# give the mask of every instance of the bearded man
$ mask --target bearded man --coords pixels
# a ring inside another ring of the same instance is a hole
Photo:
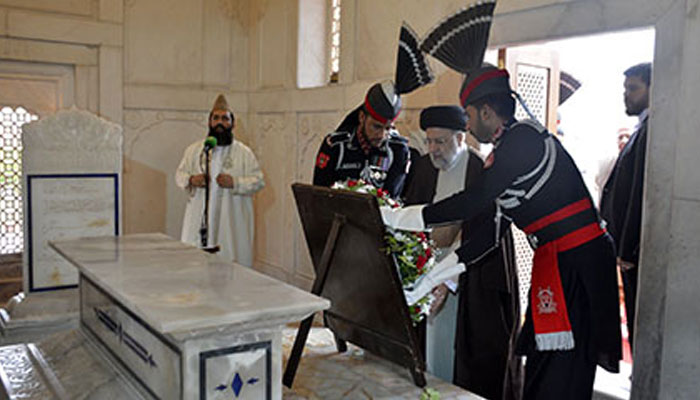
[[[247,146],[234,138],[235,117],[223,95],[219,95],[209,116],[209,136],[216,138],[216,145],[211,149],[205,146],[205,139],[200,140],[192,144],[186,149],[175,176],[176,184],[187,192],[188,200],[185,212],[181,238],[183,242],[202,247],[200,228],[202,224],[207,182],[209,180],[209,205],[206,237],[207,241],[206,248],[220,247],[220,255],[225,259],[249,267],[253,265],[254,215],[252,195],[264,187],[263,175],[255,155]],[[210,152],[209,176],[206,175],[206,152]]]
[[[349,179],[362,179],[375,186],[384,189],[393,197],[400,195],[410,163],[409,149],[405,138],[401,137],[393,127],[393,122],[401,110],[401,100],[393,82],[387,81],[371,86],[366,96],[364,103],[349,114],[334,132],[325,137],[317,155],[313,178],[313,185],[330,187],[333,183]]]
[[[638,267],[639,259],[646,148],[652,67],[651,63],[643,63],[631,67],[624,72],[626,78],[624,82],[624,99],[627,115],[638,117],[639,122],[628,142],[622,150],[604,187],[601,199],[601,214],[616,244],[617,260],[622,275],[630,346],[633,350],[635,326]]]
[[[514,339],[518,330],[520,318],[517,279],[511,233],[507,232],[501,239],[501,245],[473,265],[465,273],[432,291],[436,299],[426,330],[426,359],[429,372],[481,396],[491,399],[516,399],[520,390],[522,375],[519,359],[512,352]],[[483,172],[483,162],[479,155],[466,145],[467,117],[462,106],[430,106],[420,113],[420,127],[425,132],[428,154],[417,159],[412,167],[413,175],[403,194],[406,205],[433,203],[449,197],[463,190],[469,191]],[[495,206],[475,220],[434,228],[432,238],[442,250],[440,254],[446,254],[473,239],[472,232],[487,225],[494,226]]]

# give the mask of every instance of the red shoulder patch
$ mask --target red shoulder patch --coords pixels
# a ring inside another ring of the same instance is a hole
[[[321,169],[324,169],[327,165],[330,158],[329,156],[322,152],[321,151],[318,155],[316,162],[316,166]]]

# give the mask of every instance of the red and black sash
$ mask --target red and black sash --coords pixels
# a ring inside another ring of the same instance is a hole
[[[530,299],[537,350],[569,350],[574,348],[574,340],[569,319],[558,266],[558,253],[573,249],[602,235],[606,232],[595,219],[591,222],[590,210],[592,206],[590,199],[586,198],[571,204],[535,221],[523,229],[535,249],[532,272]]]

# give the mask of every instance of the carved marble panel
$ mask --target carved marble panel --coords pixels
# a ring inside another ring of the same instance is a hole
[[[207,114],[203,112],[147,111],[126,110],[124,118],[125,132],[124,156],[139,164],[130,163],[126,166],[148,168],[152,171],[151,175],[160,173],[164,174],[164,192],[158,192],[156,186],[147,191],[132,192],[128,201],[132,211],[137,213],[146,212],[151,205],[157,208],[155,212],[165,214],[165,224],[156,230],[164,231],[172,237],[180,237],[181,227],[187,198],[186,193],[175,185],[174,175],[186,148],[192,143],[205,137],[207,133]],[[146,177],[136,175],[136,169],[125,170],[124,181],[127,188],[140,187],[140,180]],[[125,217],[131,219],[134,213]]]
[[[232,19],[225,13],[220,0],[203,0],[203,34],[202,41],[203,65],[202,76],[204,85],[229,85],[229,73],[231,61],[234,56],[230,51],[232,39],[231,31]]]
[[[24,237],[28,239],[28,245],[23,254],[24,290],[28,291],[76,285],[78,279],[73,268],[64,262],[58,264],[45,241],[59,237],[79,237],[91,234],[115,234],[121,224],[119,219],[122,160],[122,127],[84,111],[73,109],[64,110],[43,119],[24,125],[22,158],[24,217]]]
[[[265,177],[266,187],[255,196],[256,232],[255,248],[256,252],[256,260],[281,268],[285,264],[284,251],[286,240],[289,234],[286,227],[286,212],[285,202],[293,172],[293,158],[288,155],[293,154],[294,144],[293,136],[289,132],[289,125],[287,117],[284,113],[261,113],[253,115],[251,136],[256,137],[252,148],[259,162]]]
[[[38,370],[34,369],[32,363],[27,346],[24,343],[19,345],[7,346],[0,348],[0,384],[0,395],[6,396],[11,399],[52,398],[52,393],[45,384]]]
[[[317,153],[324,137],[335,130],[343,117],[342,112],[306,112],[297,114],[297,153],[295,182],[312,184],[313,172]],[[293,203],[294,223],[293,233],[296,246],[296,260],[294,273],[310,281],[314,279],[315,274],[302,228],[299,219],[295,203]]]
[[[290,5],[293,3],[283,0],[268,0],[269,3],[265,9],[258,26],[260,38],[259,53],[259,65],[260,87],[265,88],[271,88],[284,86],[287,75],[292,66],[287,64],[288,59],[289,45],[288,37],[289,25],[288,16]]]
[[[61,111],[51,116],[23,126],[23,172],[28,173],[54,173],[61,172],[66,173],[73,172],[77,173],[98,171],[103,172],[119,172],[121,168],[122,130],[121,126],[107,121],[89,112],[75,109]]]
[[[204,26],[202,0],[181,2],[175,6],[168,0],[136,1],[132,0],[125,3],[125,14],[124,31],[126,56],[125,61],[125,82],[176,84],[181,83],[202,83],[203,60],[202,38]]]
[[[370,0],[358,0],[356,4],[358,16],[355,21],[356,40],[355,59],[355,76],[361,80],[368,80],[393,79],[395,68],[395,56],[397,52],[399,28],[401,23],[401,15],[402,3],[396,0],[378,2]],[[390,40],[385,38],[397,38]]]
[[[416,148],[421,154],[425,154],[427,151],[424,141],[425,137],[425,133],[420,128],[420,117],[421,109],[404,109],[397,119],[395,124],[401,135],[409,140],[409,146]]]

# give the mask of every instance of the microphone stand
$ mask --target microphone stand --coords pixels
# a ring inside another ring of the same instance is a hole
[[[203,151],[205,159],[205,188],[205,195],[203,211],[203,216],[200,228],[200,243],[202,250],[211,253],[215,253],[219,251],[219,246],[209,247],[208,246],[209,220],[208,222],[209,212],[210,184],[210,151],[213,149],[205,147]]]

